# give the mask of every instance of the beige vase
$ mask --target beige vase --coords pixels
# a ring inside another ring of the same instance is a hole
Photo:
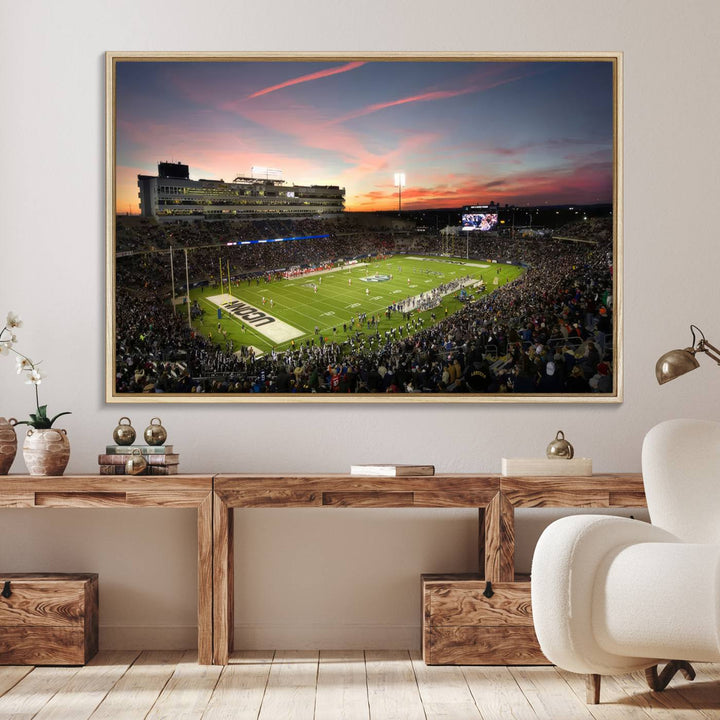
[[[29,427],[23,445],[23,456],[30,475],[37,476],[57,476],[62,475],[68,463],[70,454],[70,447],[66,431],[62,429],[37,429]]]
[[[17,437],[14,428],[15,419],[13,417],[8,420],[0,416],[0,475],[7,475],[17,453]]]

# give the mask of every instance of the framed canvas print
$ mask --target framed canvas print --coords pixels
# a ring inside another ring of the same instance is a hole
[[[112,402],[620,402],[622,398],[622,54],[309,54],[107,53],[107,401]]]

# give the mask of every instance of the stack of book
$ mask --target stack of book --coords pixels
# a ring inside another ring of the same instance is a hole
[[[100,454],[98,460],[101,475],[126,475],[125,464],[135,450],[139,450],[147,463],[147,467],[143,474],[150,475],[170,475],[178,473],[179,461],[179,454],[173,452],[173,445],[156,446],[144,445],[107,445],[105,454]]]

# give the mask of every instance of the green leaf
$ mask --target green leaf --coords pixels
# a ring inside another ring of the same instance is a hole
[[[52,418],[49,422],[48,427],[52,427],[53,423],[60,417],[64,415],[72,414],[71,411],[66,411],[58,414]]]
[[[38,406],[38,417],[41,418],[47,418],[47,405],[42,405],[44,406]]]

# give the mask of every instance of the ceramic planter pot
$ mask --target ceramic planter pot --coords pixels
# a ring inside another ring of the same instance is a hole
[[[70,454],[70,447],[66,431],[62,429],[37,429],[30,427],[27,432],[23,445],[23,456],[30,475],[37,476],[57,476],[62,475],[68,463]]]
[[[11,417],[8,421],[4,417],[0,417],[0,475],[7,475],[17,453],[17,437],[14,429],[15,419]]]

